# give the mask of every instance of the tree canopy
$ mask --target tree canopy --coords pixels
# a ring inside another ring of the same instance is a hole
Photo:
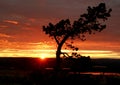
[[[110,18],[110,11],[111,13],[112,9],[107,10],[105,4],[106,3],[101,3],[96,7],[91,7],[89,6],[87,10],[88,12],[81,15],[80,14],[80,18],[77,20],[73,22],[75,23],[71,24],[69,19],[59,21],[58,23],[54,25],[55,24],[49,23],[49,25],[47,27],[43,26],[43,31],[51,37],[54,37],[58,45],[60,43],[60,39],[63,40],[60,38],[65,38],[65,36],[68,36],[72,38],[75,38],[76,36],[83,40],[84,34],[88,33],[90,34],[95,33],[95,31],[101,32],[105,27],[106,29],[106,25],[102,23],[104,22],[104,21],[108,19],[109,16]]]

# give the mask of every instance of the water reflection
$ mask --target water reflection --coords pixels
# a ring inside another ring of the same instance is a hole
[[[119,76],[120,78],[120,73],[114,72],[98,72],[100,71],[96,72],[76,72],[70,71],[70,68],[62,68],[63,71],[67,71],[69,75],[70,74],[82,74],[95,75],[99,75],[112,76]],[[51,71],[49,70],[53,71],[55,69],[51,68],[44,68],[48,71]]]
[[[120,73],[108,72],[76,72],[78,74],[86,74],[95,75],[99,75],[112,76],[120,76]],[[75,74],[75,72],[70,72],[68,73],[71,74]]]

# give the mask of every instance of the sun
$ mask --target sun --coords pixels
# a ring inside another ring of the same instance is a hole
[[[44,60],[46,58],[43,56],[41,56],[40,59]]]
[[[48,57],[48,54],[42,54],[44,53],[40,54],[40,59],[44,59]]]

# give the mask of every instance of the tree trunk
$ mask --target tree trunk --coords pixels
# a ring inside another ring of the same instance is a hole
[[[66,35],[63,39],[58,45],[58,47],[56,53],[56,64],[55,69],[56,71],[60,71],[61,69],[61,57],[60,59],[61,51],[62,47],[65,42],[69,37],[69,35]]]
[[[61,56],[61,50],[57,50],[56,53],[56,68],[55,66],[56,71],[59,71],[61,67],[60,65],[61,61],[60,54]]]
[[[56,62],[55,69],[56,71],[60,71],[61,69],[61,64],[60,66],[61,62],[61,57],[60,59],[61,51],[62,47],[64,43],[60,43],[58,46],[56,53]]]

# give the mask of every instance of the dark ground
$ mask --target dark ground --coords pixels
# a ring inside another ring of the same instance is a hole
[[[91,71],[94,73],[94,72],[98,72],[100,74],[82,74],[81,70],[77,71],[78,70],[73,70],[65,69],[59,72],[56,77],[54,70],[50,68],[53,68],[55,64],[55,59],[52,58],[48,59],[42,60],[38,58],[0,58],[0,85],[53,85],[51,84],[59,85],[120,85],[120,60],[118,59],[93,59],[91,60],[92,64],[92,68],[88,69],[90,70],[85,70],[82,72]],[[69,66],[68,63],[63,65],[61,65],[65,68]],[[106,74],[104,73],[109,73],[107,72],[112,73],[114,74]],[[46,69],[47,68],[49,69]]]

